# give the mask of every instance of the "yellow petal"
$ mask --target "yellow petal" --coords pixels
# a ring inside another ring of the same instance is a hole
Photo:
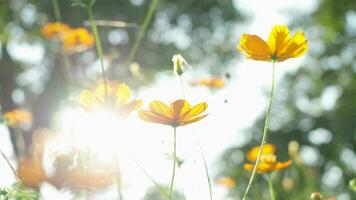
[[[290,58],[294,58],[302,56],[307,50],[308,47],[307,42],[307,41],[303,32],[299,31],[290,39],[290,40],[286,48],[282,51],[281,51],[277,61],[280,62]]]
[[[171,114],[174,119],[179,120],[181,117],[183,115],[189,111],[191,107],[188,101],[187,101],[183,99],[178,99],[180,100],[177,100],[170,105],[170,110]]]
[[[172,118],[171,111],[170,113],[170,109],[167,105],[160,101],[154,100],[156,101],[152,101],[149,106],[150,110],[155,113],[166,117],[168,118]]]
[[[171,121],[171,120],[163,116],[153,112],[145,110],[141,110],[138,112],[138,116],[143,120],[147,122],[153,123],[157,123],[166,125],[170,125]]]
[[[247,159],[252,162],[255,162],[257,159],[260,148],[260,146],[256,146],[252,148],[246,155]],[[276,146],[272,144],[265,144],[262,151],[262,155],[270,154],[274,154],[276,151]]]
[[[238,50],[244,53],[248,58],[256,60],[269,61],[271,60],[272,52],[270,48],[266,42],[259,37],[255,35],[253,35],[243,34],[240,41],[240,46],[239,44]]]
[[[104,102],[105,97],[106,93],[106,88],[108,91],[107,91],[109,95],[110,90],[109,90],[109,86],[105,87],[105,84],[104,83],[100,83],[95,89],[94,95],[101,101]]]
[[[257,172],[260,173],[269,173],[273,171],[274,169],[274,165],[272,165],[265,163],[261,162],[263,163],[259,163],[257,167]],[[244,169],[252,171],[254,167],[254,165],[252,164],[244,164]]]
[[[196,105],[189,110],[189,112],[187,112],[181,116],[181,117],[185,119],[189,119],[194,117],[200,114],[206,110],[208,106],[206,102],[202,102],[204,103],[200,103]]]
[[[289,41],[291,37],[290,36],[288,27],[284,25],[275,25],[272,30],[269,36],[268,43],[271,49],[273,54],[276,56],[278,56],[281,50],[285,49],[285,48]]]
[[[182,126],[196,122],[201,120],[207,116],[207,114],[202,116],[201,116],[189,119],[190,120],[184,120],[180,122],[179,121],[179,126]]]
[[[279,162],[275,165],[274,169],[275,167],[275,170],[280,170],[284,169],[288,167],[293,163],[291,162],[293,161],[289,160],[285,162]]]
[[[118,109],[119,114],[123,117],[126,117],[132,112],[139,109],[142,105],[142,100],[134,100],[128,103],[123,105],[119,108]]]
[[[122,105],[128,101],[131,97],[131,91],[129,87],[125,84],[121,84],[117,86],[115,93],[115,100],[116,98],[115,102],[116,106],[118,106]]]
[[[91,91],[87,90],[83,90],[80,95],[80,103],[83,107],[88,108],[92,108],[97,106],[101,103],[100,101]]]

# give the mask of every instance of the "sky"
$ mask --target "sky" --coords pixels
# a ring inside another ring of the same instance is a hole
[[[142,89],[137,93],[137,97],[143,99],[145,103],[157,98],[168,103],[184,96],[193,104],[206,100],[209,105],[208,111],[209,116],[200,122],[187,127],[178,128],[178,157],[184,160],[183,165],[177,170],[176,177],[175,189],[184,193],[188,200],[208,199],[208,188],[204,168],[197,141],[200,143],[207,160],[211,175],[215,177],[219,165],[218,160],[223,151],[230,146],[243,145],[249,136],[242,132],[251,126],[257,117],[266,109],[267,103],[264,92],[269,90],[271,82],[272,63],[260,62],[242,59],[234,64],[238,67],[232,72],[234,77],[225,88],[216,92],[212,92],[203,88],[192,88],[184,83],[183,90],[179,80],[174,74],[158,73],[153,84]],[[141,165],[158,183],[168,184],[171,174],[172,161],[165,158],[172,150],[172,129],[164,126],[144,123],[132,116],[124,123],[115,123],[105,120],[106,131],[98,130],[94,127],[88,127],[84,130],[79,128],[93,119],[83,120],[77,124],[73,124],[73,119],[83,118],[81,111],[69,108],[59,113],[57,125],[64,134],[71,128],[76,127],[79,133],[93,132],[93,138],[87,142],[94,142],[103,152],[115,149],[118,153],[118,157],[122,174],[124,199],[137,200],[142,198],[147,188],[154,185],[137,165]],[[235,30],[237,39],[243,33],[256,34],[266,39],[274,24],[287,24],[292,20],[289,11],[308,13],[317,7],[317,0],[234,0],[235,6],[247,14],[249,21]],[[306,57],[291,59],[282,63],[277,63],[276,70],[277,83],[282,79],[284,74],[296,70]],[[49,185],[44,185],[42,189],[46,199],[68,199],[71,195],[63,195],[63,191],[59,193]],[[7,131],[1,126],[0,131],[0,146],[2,150],[7,149],[8,156],[13,153],[9,147]],[[227,189],[214,184],[213,193],[215,200],[226,200]],[[95,132],[106,132],[106,134],[113,134],[114,140],[98,142],[98,138]],[[98,194],[102,199],[104,194],[106,199],[114,199],[116,194],[112,188],[106,192]],[[2,170],[0,184],[4,185],[11,182],[11,177],[3,180],[3,175],[11,173]],[[187,81],[192,77],[192,73],[188,70],[182,79]],[[5,164],[0,160],[0,169],[7,169]],[[100,116],[94,120],[100,122]],[[227,99],[227,104],[223,101]]]

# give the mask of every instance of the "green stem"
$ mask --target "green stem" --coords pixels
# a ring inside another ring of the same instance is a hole
[[[195,139],[197,144],[199,148],[200,153],[203,161],[205,172],[208,184],[209,191],[209,195],[210,199],[211,200],[213,199],[212,194],[212,190],[211,181],[208,168],[207,162],[201,145],[199,141],[199,139],[196,133],[196,130],[193,128]],[[183,98],[186,98],[184,86],[184,84],[183,80],[182,75],[179,75],[180,83],[183,96]]]
[[[169,200],[173,200],[172,199],[173,188],[175,175],[176,161],[176,127],[174,127],[174,136],[173,151],[173,167],[171,180],[170,187],[169,196]]]
[[[103,56],[103,51],[101,42],[97,28],[97,26],[93,16],[92,8],[91,6],[87,6],[87,10],[89,19],[94,36],[96,44],[96,49],[99,56],[101,68],[102,76],[104,82],[105,90],[106,94],[108,94],[107,82],[104,65]]]
[[[272,79],[271,92],[270,94],[268,108],[266,115],[263,133],[262,139],[259,151],[258,156],[255,163],[249,182],[244,194],[242,200],[245,200],[253,182],[254,178],[256,174],[258,164],[259,164],[263,149],[265,143],[267,143],[268,131],[269,123],[270,119],[270,115],[272,106],[274,92],[275,82],[275,63],[273,60]]]
[[[164,187],[161,186],[158,182],[153,179],[155,178],[152,178],[149,174],[135,158],[130,154],[131,156],[131,158],[135,163],[142,171],[155,185],[157,187],[158,187],[161,192],[167,197],[169,197],[169,195]]]
[[[55,17],[57,21],[61,21],[61,16],[60,11],[59,4],[57,0],[52,0],[53,12]]]
[[[209,190],[210,200],[214,199],[212,197],[212,190],[211,181],[208,168],[206,159],[201,146],[197,136],[198,135],[194,134],[195,136],[196,141],[198,145],[199,149],[204,165],[206,176],[208,182]]]
[[[62,55],[62,59],[65,67],[64,71],[65,69],[66,77],[67,75],[69,85],[71,85],[72,80],[71,69],[71,68],[68,56],[63,50],[61,53]],[[61,21],[62,21],[60,12],[60,8],[59,5],[58,0],[52,0],[52,4],[54,15],[56,20],[60,22]]]
[[[273,186],[272,178],[270,174],[267,175],[268,179],[268,182],[270,195],[270,199],[272,200],[276,200],[274,187]]]
[[[0,150],[0,153],[1,155],[4,159],[10,168],[13,173],[15,177],[18,182],[21,182],[15,169],[5,154]]]
[[[129,54],[127,63],[130,64],[133,60],[140,44],[147,30],[149,24],[156,9],[158,2],[158,0],[152,0],[147,13],[141,26],[137,37],[134,42],[133,48],[131,50]]]

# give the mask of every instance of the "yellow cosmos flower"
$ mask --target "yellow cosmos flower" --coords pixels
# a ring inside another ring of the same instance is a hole
[[[190,106],[189,102],[183,99],[179,99],[170,104],[169,106],[160,101],[152,101],[149,106],[149,110],[139,110],[139,117],[146,122],[155,123],[166,125],[169,125],[173,127],[183,126],[189,124],[199,121],[207,116],[207,114],[203,115],[199,115],[207,109],[208,105],[204,102],[196,105],[192,107]]]
[[[79,52],[85,51],[93,46],[95,41],[93,35],[84,28],[74,28],[76,29],[71,29],[65,32],[61,35],[61,40],[64,50],[70,53]]]
[[[265,41],[258,36],[254,35],[247,34],[243,34],[240,40],[240,43],[237,48],[240,51],[245,54],[247,58],[255,60],[268,61],[272,61],[281,62],[290,58],[294,58],[302,56],[307,50],[308,45],[304,33],[298,30],[293,36],[290,35],[288,27],[283,25],[275,25],[272,30],[269,36],[268,41]]]
[[[64,23],[56,22],[52,22],[54,23],[48,23],[42,27],[41,32],[44,37],[48,39],[58,39],[60,35],[64,33],[65,32],[69,31],[71,29],[69,25]]]
[[[230,189],[234,188],[236,184],[235,180],[233,178],[229,177],[224,177],[220,178],[216,181],[217,183],[218,184],[226,187]]]
[[[210,78],[205,78],[191,81],[190,84],[192,86],[204,86],[213,89],[218,89],[224,87],[225,84],[224,79],[223,79],[219,77],[212,77]]]
[[[108,83],[106,87],[108,91],[106,91],[104,83],[99,83],[93,91],[87,90],[83,90],[80,95],[80,104],[86,109],[91,111],[100,109],[105,108],[110,109],[115,111],[123,117],[127,117],[130,113],[140,108],[142,104],[142,100],[133,99],[135,100],[130,100],[132,95],[130,88],[126,84],[122,84]]]
[[[42,165],[42,159],[38,158],[35,158],[28,157],[20,159],[19,160],[19,164],[17,172],[17,174],[23,185],[27,187],[38,187],[42,182],[46,181],[47,177],[47,176]]]
[[[257,167],[257,172],[262,173],[269,173],[275,171],[281,170],[288,167],[292,164],[292,163],[291,159],[285,162],[278,162],[277,160],[277,156],[275,155],[276,151],[276,149],[275,145],[271,144],[265,144],[261,155],[260,161]],[[253,148],[246,154],[247,160],[248,160],[253,163],[257,160],[258,154],[261,146],[257,146]],[[245,164],[244,167],[247,170],[253,170],[254,166],[253,164]]]
[[[31,113],[26,110],[22,109],[15,109],[4,113],[3,117],[6,123],[14,128],[18,127],[19,124],[23,123],[27,124],[31,123],[32,119]]]

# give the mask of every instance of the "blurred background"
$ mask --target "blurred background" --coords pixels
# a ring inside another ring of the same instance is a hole
[[[125,23],[119,27],[99,24],[99,32],[103,44],[106,70],[109,79],[124,82],[130,86],[136,98],[143,99],[145,106],[154,98],[168,102],[184,97],[195,103],[206,101],[209,105],[209,117],[191,126],[178,129],[178,156],[182,161],[177,173],[176,199],[208,199],[208,188],[201,156],[199,152],[198,140],[207,159],[212,179],[214,199],[240,199],[249,179],[250,172],[243,169],[246,151],[260,143],[273,64],[247,60],[235,50],[242,33],[256,34],[266,39],[274,24],[287,24],[292,33],[302,29],[308,39],[309,49],[305,56],[277,64],[277,83],[275,100],[273,105],[269,140],[277,146],[278,157],[282,160],[293,159],[294,163],[289,169],[273,174],[279,199],[306,199],[312,192],[319,191],[330,199],[351,200],[356,198],[356,194],[347,188],[348,182],[356,175],[356,55],[356,0],[266,0],[262,2],[257,0],[182,0],[178,1],[160,0],[141,44],[132,62],[128,63],[128,57],[151,2],[147,0],[97,0],[93,7],[94,19]],[[57,134],[68,132],[68,128],[81,128],[74,131],[90,134],[95,131],[116,132],[111,137],[120,165],[122,196],[126,199],[162,199],[159,189],[152,182],[145,172],[162,185],[167,185],[170,175],[171,129],[141,122],[134,113],[124,122],[113,123],[104,129],[82,128],[87,125],[75,108],[80,90],[92,87],[100,77],[100,66],[95,47],[79,53],[69,54],[71,80],[66,77],[66,70],[57,46],[41,36],[41,27],[47,23],[57,21],[52,1],[24,0],[2,0],[0,4],[0,93],[1,109],[3,113],[18,107],[28,109],[32,114],[32,125],[22,127],[28,153],[30,152],[34,131],[45,128]],[[73,27],[86,27],[90,32],[86,10],[72,4],[71,0],[59,0],[62,21]],[[44,182],[40,188],[45,199],[70,199],[74,196],[67,190]],[[189,68],[183,75],[183,85],[173,72],[171,57],[179,52],[189,64]],[[252,199],[267,199],[268,189],[263,176],[257,176],[251,194]],[[19,151],[8,144],[15,143],[14,129],[9,135],[3,126],[0,133],[2,138],[0,149],[11,155],[13,148],[16,155]],[[218,77],[225,82],[224,87],[191,86],[196,79]],[[111,187],[91,191],[91,199],[115,199],[115,190]],[[14,181],[12,176],[1,173],[1,187]],[[221,178],[231,178],[234,182],[232,187],[216,182]],[[89,140],[90,136],[84,135],[82,140]],[[1,168],[8,167],[2,163]]]

